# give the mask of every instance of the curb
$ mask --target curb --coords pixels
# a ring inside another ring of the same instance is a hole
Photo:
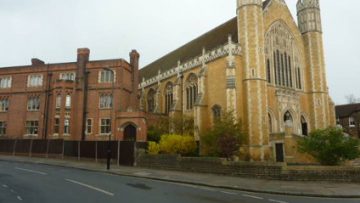
[[[106,169],[100,170],[102,169],[84,168],[79,166],[69,165],[64,165],[55,163],[51,163],[40,161],[27,160],[21,159],[22,160],[7,159],[0,156],[0,161],[13,162],[22,163],[26,163],[39,164],[49,166],[55,166],[59,167],[76,169],[85,171],[98,172],[121,176],[128,177],[138,178],[165,182],[176,183],[191,185],[201,186],[213,188],[226,189],[240,191],[244,192],[259,193],[265,194],[282,195],[291,196],[310,197],[327,198],[331,198],[336,199],[334,198],[355,199],[360,198],[360,195],[331,195],[317,194],[297,192],[281,192],[277,191],[257,190],[240,187],[236,187],[220,185],[209,184],[197,182],[179,180],[166,178],[162,178],[143,176],[131,174],[122,173],[111,171],[107,171]]]

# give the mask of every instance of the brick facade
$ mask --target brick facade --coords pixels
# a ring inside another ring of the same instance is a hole
[[[355,138],[360,138],[360,103],[356,103],[358,104],[354,104],[340,105],[336,106],[336,112],[337,124],[338,126],[343,128],[345,133]]]
[[[0,80],[2,84],[0,90],[1,109],[0,116],[1,131],[0,138],[66,139],[71,140],[105,140],[109,138],[108,134],[112,131],[111,140],[123,140],[125,133],[136,135],[136,141],[146,141],[146,122],[142,113],[137,111],[139,105],[137,88],[138,84],[139,55],[135,50],[130,53],[130,62],[120,59],[93,61],[89,61],[90,49],[84,48],[77,51],[77,61],[69,63],[47,64],[38,59],[32,59],[32,64],[28,66],[8,67],[0,68]],[[134,139],[130,135],[128,139]]]

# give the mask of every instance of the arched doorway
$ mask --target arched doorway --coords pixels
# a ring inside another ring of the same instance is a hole
[[[136,140],[136,138],[137,130],[135,126],[131,124],[127,125],[124,129],[124,139],[122,140],[127,141],[131,141],[135,142]]]
[[[305,118],[302,116],[301,119],[301,125],[302,131],[302,135],[308,136],[308,125]]]

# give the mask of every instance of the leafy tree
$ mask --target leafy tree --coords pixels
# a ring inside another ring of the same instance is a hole
[[[182,115],[176,115],[170,118],[170,125],[171,133],[183,135],[193,135],[194,133],[194,119],[192,116]]]
[[[201,146],[205,153],[210,156],[219,156],[223,157],[230,158],[238,152],[240,148],[240,145],[246,141],[245,137],[245,133],[242,131],[242,127],[241,122],[235,119],[232,112],[230,112],[222,115],[221,119],[216,120],[212,128],[201,136]]]
[[[348,104],[351,104],[360,103],[360,98],[355,97],[355,95],[353,94],[352,94],[345,96],[346,99]]]
[[[169,119],[166,117],[158,117],[156,121],[156,125],[151,125],[148,127],[147,136],[147,140],[150,141],[154,142],[159,143],[161,136],[161,135],[170,133],[169,132]]]
[[[340,165],[343,161],[356,159],[360,156],[359,145],[360,144],[359,140],[344,136],[342,129],[336,128],[328,128],[314,131],[307,137],[299,141],[299,148],[300,152],[307,153],[311,155],[316,159],[323,165]]]

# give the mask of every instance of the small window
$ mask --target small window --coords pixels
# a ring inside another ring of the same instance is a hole
[[[57,95],[56,98],[56,107],[57,109],[61,108],[61,104],[62,96],[61,95]]]
[[[73,72],[69,72],[65,73],[61,73],[60,76],[60,80],[75,81],[75,76],[77,75]]]
[[[102,83],[110,83],[115,82],[114,71],[108,70],[102,70],[101,72],[100,70],[99,82]]]
[[[12,77],[10,76],[6,77],[1,77],[0,80],[0,88],[2,89],[11,88]]]
[[[38,111],[40,108],[40,97],[38,96],[31,96],[33,97],[29,97],[28,100],[27,107],[28,111]]]
[[[43,75],[29,75],[28,78],[28,87],[38,87],[42,86],[43,82]]]
[[[6,135],[6,122],[4,121],[0,121],[0,136],[2,136]]]
[[[356,125],[354,117],[349,117],[349,127],[355,127]]]
[[[54,123],[54,134],[59,134],[60,126],[60,118],[55,118]]]
[[[100,107],[101,109],[112,108],[112,104],[113,102],[112,103],[113,98],[112,100],[112,95],[101,95],[100,98]]]
[[[38,131],[39,123],[38,121],[26,121],[25,131],[27,135],[31,135],[36,136],[38,135]]]
[[[86,124],[86,134],[91,134],[92,132],[92,127],[93,123],[92,125],[92,119],[87,119]]]
[[[9,108],[9,99],[7,98],[2,98],[0,101],[0,112],[7,112]]]
[[[69,135],[70,133],[70,119],[66,118],[64,121],[64,133],[65,135]]]
[[[221,107],[219,105],[215,105],[212,107],[213,115],[213,120],[214,124],[215,122],[220,120],[221,118]]]
[[[101,129],[100,134],[107,134],[111,133],[111,119],[101,119],[101,123],[100,128]]]
[[[66,98],[65,103],[65,107],[68,109],[72,108],[71,107],[71,95],[67,95]]]

